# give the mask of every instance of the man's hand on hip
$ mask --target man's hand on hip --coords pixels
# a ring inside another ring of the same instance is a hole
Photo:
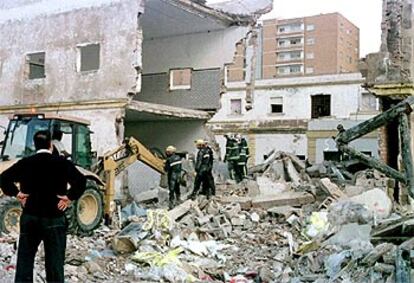
[[[59,199],[58,206],[57,204],[59,210],[64,211],[70,206],[71,202],[71,200],[65,195],[61,196],[63,195],[57,195],[57,196],[60,200]]]
[[[29,196],[29,194],[25,194],[21,192],[19,192],[16,196],[16,197],[23,207],[25,206],[27,199]]]

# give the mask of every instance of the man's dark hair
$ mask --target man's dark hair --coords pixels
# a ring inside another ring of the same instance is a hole
[[[37,132],[36,132],[33,139],[36,150],[45,149],[50,149],[51,143],[51,136],[49,131],[39,131]]]

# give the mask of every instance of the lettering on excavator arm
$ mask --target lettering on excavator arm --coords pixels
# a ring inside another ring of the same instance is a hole
[[[141,143],[133,137],[126,138],[121,146],[107,153],[103,156],[100,168],[98,171],[100,171],[105,182],[105,224],[111,224],[111,216],[114,208],[113,201],[115,193],[115,177],[117,176],[131,165],[137,161],[140,161],[161,174],[164,174],[164,160],[156,156]]]

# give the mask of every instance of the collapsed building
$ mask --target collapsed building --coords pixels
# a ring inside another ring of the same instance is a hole
[[[290,152],[303,159],[319,163],[325,160],[339,160],[340,155],[331,136],[336,136],[336,126],[341,123],[349,127],[372,117],[378,113],[377,99],[361,87],[364,81],[358,70],[359,50],[359,29],[347,19],[339,13],[330,13],[301,18],[266,20],[255,29],[256,38],[239,43],[233,62],[226,69],[226,90],[221,99],[222,107],[208,123],[223,149],[225,141],[223,134],[241,132],[247,137],[250,145],[250,164],[259,164],[264,161],[264,156],[274,149]],[[370,156],[378,157],[378,136],[375,132],[353,143],[356,147]]]
[[[125,136],[134,136],[149,146],[161,149],[172,143],[185,152],[194,150],[193,142],[196,138],[209,136],[204,124],[220,106],[221,83],[225,64],[231,63],[236,43],[248,35],[258,17],[272,8],[271,1],[246,1],[237,13],[230,13],[227,7],[208,8],[203,1],[175,0],[132,0],[72,1],[63,3],[55,0],[41,0],[31,1],[22,0],[0,2],[0,38],[3,44],[0,50],[0,123],[5,126],[10,115],[20,111],[37,113],[48,112],[79,117],[90,121],[93,133],[92,148],[100,155],[121,143]],[[63,137],[63,142],[70,151],[75,149]]]

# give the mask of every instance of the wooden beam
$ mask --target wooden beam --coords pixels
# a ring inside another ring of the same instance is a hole
[[[398,118],[401,113],[409,113],[413,111],[414,105],[414,96],[412,96],[399,103],[395,106],[384,112],[351,128],[347,130],[341,130],[336,139],[337,143],[348,143],[369,133],[389,123]]]
[[[414,170],[412,157],[411,140],[411,134],[408,115],[404,113],[399,116],[399,127],[401,146],[401,153],[405,174],[407,181],[407,186],[410,196],[414,198]]]
[[[407,183],[407,180],[405,176],[398,171],[384,164],[378,160],[372,157],[366,155],[344,144],[339,144],[338,147],[339,150],[344,152],[350,155],[350,156],[359,160],[363,163],[372,168],[376,169],[389,177],[393,178],[405,184]]]

